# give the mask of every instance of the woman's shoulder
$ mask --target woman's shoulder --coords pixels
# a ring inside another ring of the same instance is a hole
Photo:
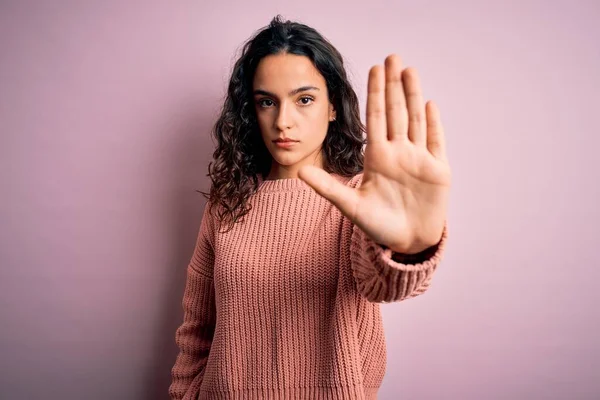
[[[201,224],[211,235],[214,235],[215,230],[219,225],[219,220],[218,216],[220,207],[218,203],[213,202],[210,200],[206,200],[202,213]]]
[[[341,176],[343,175],[331,174],[340,181],[347,186],[355,188],[359,185],[362,180],[363,174],[362,170],[361,172],[355,174],[350,176]]]

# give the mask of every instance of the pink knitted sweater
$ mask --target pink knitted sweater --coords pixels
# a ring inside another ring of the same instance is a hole
[[[187,277],[182,303],[184,314],[182,323],[176,331],[175,340],[180,350],[172,370],[172,382],[168,392],[173,399],[375,399],[386,370],[386,346],[379,304],[404,300],[427,291],[433,274],[441,260],[447,237],[447,222],[439,243],[416,256],[398,254],[375,243],[335,207],[299,178],[268,180],[259,179],[259,190],[249,199],[253,209],[227,233],[218,233],[219,223],[205,207],[194,252],[186,271]],[[359,187],[363,173],[350,178],[331,174],[348,186]]]

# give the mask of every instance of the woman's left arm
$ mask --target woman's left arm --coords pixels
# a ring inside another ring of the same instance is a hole
[[[367,138],[363,172],[352,178],[349,185],[342,183],[320,168],[308,165],[299,170],[298,175],[318,193],[337,207],[353,224],[352,252],[354,272],[362,291],[375,301],[401,299],[424,291],[441,258],[447,232],[447,206],[451,181],[451,172],[446,154],[445,137],[438,108],[431,100],[424,104],[418,73],[414,68],[402,69],[400,57],[393,54],[386,58],[384,67],[376,65],[369,71],[366,124]],[[389,250],[399,254],[392,255]]]
[[[353,276],[358,290],[369,302],[382,303],[396,302],[412,298],[424,293],[429,288],[433,275],[443,258],[448,235],[447,221],[441,237],[437,243],[415,254],[408,254],[396,252],[384,245],[377,244],[356,225],[352,225],[352,230],[350,248],[350,259]]]

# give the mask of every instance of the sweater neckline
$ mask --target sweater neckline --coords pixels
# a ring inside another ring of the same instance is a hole
[[[306,182],[299,178],[282,178],[271,180],[267,180],[263,178],[262,174],[258,173],[257,175],[258,181],[258,192],[268,192],[293,191],[314,190]],[[341,179],[338,175],[334,173],[330,173],[330,175],[336,178]]]
[[[267,180],[263,178],[262,174],[258,173],[258,191],[263,192],[295,191],[299,190],[303,190],[312,189],[309,185],[305,183],[302,179],[298,178],[283,178],[271,180]]]

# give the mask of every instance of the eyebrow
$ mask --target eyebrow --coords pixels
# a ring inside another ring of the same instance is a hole
[[[299,93],[304,91],[315,90],[321,90],[317,87],[311,86],[303,86],[289,92],[287,95],[292,96]],[[267,91],[258,89],[253,92],[253,95],[264,95],[269,96],[276,97],[275,94],[271,93]]]

